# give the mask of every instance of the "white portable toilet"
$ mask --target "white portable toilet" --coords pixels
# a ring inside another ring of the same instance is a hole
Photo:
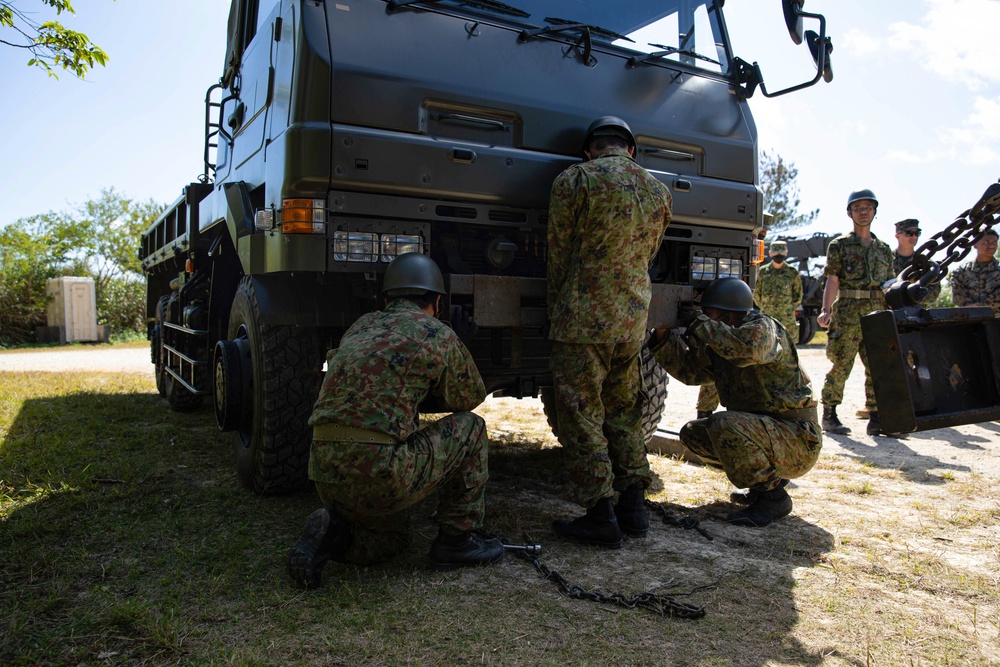
[[[46,293],[50,298],[47,307],[47,319],[49,328],[58,328],[60,332],[59,339],[65,342],[91,342],[99,340],[98,333],[95,286],[92,277],[61,277],[48,279],[46,283]]]

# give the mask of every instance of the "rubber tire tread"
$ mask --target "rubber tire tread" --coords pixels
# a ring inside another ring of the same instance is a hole
[[[804,317],[798,320],[799,328],[797,345],[799,346],[808,344],[813,338],[818,327],[813,317]]]
[[[150,342],[151,361],[154,365],[154,373],[157,390],[161,397],[166,397],[166,390],[162,360],[163,351],[162,348],[162,323],[165,319],[166,305],[169,300],[169,296],[164,296],[159,299],[156,307],[155,318],[155,323]]]
[[[254,391],[252,396],[253,412],[249,444],[245,446],[239,428],[234,435],[237,470],[242,481],[253,492],[263,495],[285,493],[299,489],[308,484],[308,461],[312,430],[307,423],[317,396],[322,378],[321,368],[322,354],[315,329],[282,325],[269,325],[263,322],[251,279],[246,276],[239,285],[233,303],[229,323],[229,339],[234,341],[241,325],[246,325],[249,338]]]
[[[646,400],[643,407],[642,427],[646,444],[650,441],[656,431],[661,420],[668,393],[669,375],[656,361],[649,347],[644,347],[641,354],[641,368],[647,392]],[[558,438],[558,432],[555,403],[554,388],[550,387],[542,387],[539,394],[547,422],[554,435]]]

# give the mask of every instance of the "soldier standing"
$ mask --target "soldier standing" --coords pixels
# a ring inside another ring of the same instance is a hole
[[[974,246],[977,252],[975,261],[967,264],[955,271],[951,276],[952,297],[956,306],[987,306],[993,309],[995,315],[1000,317],[1000,264],[995,257],[998,236],[995,230],[989,228]]]
[[[826,353],[833,366],[826,376],[822,392],[823,413],[822,422],[823,430],[831,433],[850,434],[850,429],[839,420],[835,408],[842,402],[845,383],[853,367],[855,358],[859,353],[865,369],[865,407],[869,412],[868,435],[879,435],[881,429],[866,351],[862,343],[860,318],[868,313],[887,308],[881,286],[892,278],[893,256],[890,247],[872,234],[870,228],[877,211],[878,200],[869,188],[850,193],[846,212],[853,222],[853,232],[835,238],[828,247],[825,273],[827,277],[818,324],[829,329]]]
[[[553,522],[554,533],[567,539],[616,549],[622,545],[622,531],[639,538],[649,531],[644,492],[651,480],[641,425],[642,415],[640,358],[651,293],[648,267],[657,252],[670,219],[672,200],[668,188],[634,161],[636,141],[628,125],[621,118],[606,116],[593,122],[586,133],[583,152],[587,160],[563,171],[552,184],[548,224],[547,306],[553,345],[551,359],[558,430],[575,499],[587,509],[585,516]],[[621,492],[617,507],[613,505],[614,492]]]
[[[504,553],[501,541],[476,534],[484,519],[484,493],[487,480],[487,438],[484,420],[470,411],[485,399],[484,384],[471,356],[454,331],[436,317],[445,290],[442,274],[432,259],[420,253],[406,253],[395,258],[386,269],[382,293],[387,302],[384,310],[363,315],[344,333],[338,348],[328,353],[328,369],[310,421],[314,433],[308,468],[323,506],[309,516],[303,534],[288,554],[288,572],[299,584],[312,588],[319,584],[321,569],[328,560],[366,565],[388,559],[410,542],[408,508],[439,490],[437,517],[440,532],[430,548],[430,562],[439,569],[499,562]],[[418,430],[418,407],[430,401],[436,411],[459,410]]]
[[[897,244],[894,257],[893,270],[896,277],[911,264],[921,232],[918,219],[907,219],[895,223]],[[940,293],[940,283],[935,283],[929,287],[927,295],[920,303],[921,306],[927,307],[934,302]]]
[[[794,313],[801,303],[803,294],[801,277],[798,271],[784,263],[788,253],[786,241],[777,240],[770,244],[769,251],[771,262],[759,270],[756,284],[753,294],[755,300],[761,311],[781,323],[788,331],[793,342],[798,342],[798,325]]]
[[[726,520],[739,526],[762,527],[792,512],[792,501],[785,488],[788,480],[806,474],[817,462],[823,440],[810,380],[798,361],[797,353],[788,330],[771,317],[753,311],[753,295],[748,285],[737,278],[721,278],[711,283],[702,296],[702,313],[684,332],[657,330],[654,356],[669,374],[689,385],[713,380],[726,410],[685,424],[680,431],[680,442],[708,463],[722,468],[733,485],[747,491],[731,493],[732,500],[748,507],[731,513]]]

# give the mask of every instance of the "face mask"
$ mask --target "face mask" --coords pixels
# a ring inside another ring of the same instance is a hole
[[[782,263],[786,260],[786,255],[782,254],[772,254],[771,257],[773,261],[778,263]]]

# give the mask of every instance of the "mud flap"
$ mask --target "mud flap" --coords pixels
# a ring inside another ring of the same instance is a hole
[[[990,308],[923,309],[911,307],[873,313],[861,318],[863,341],[867,352],[882,429],[888,433],[906,433],[1000,419],[1000,323]]]

